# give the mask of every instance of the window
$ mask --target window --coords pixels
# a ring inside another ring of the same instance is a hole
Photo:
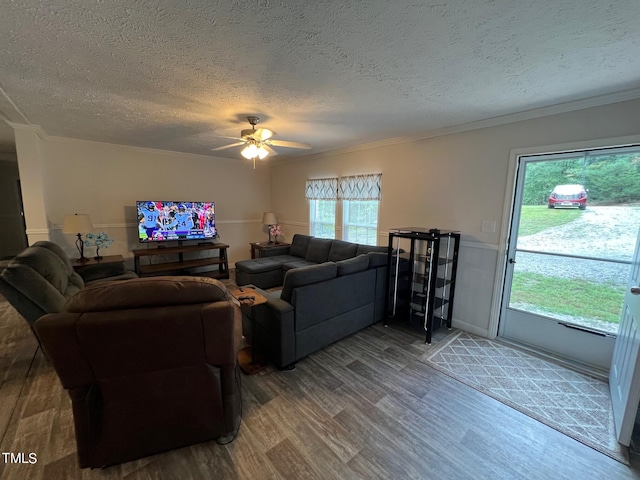
[[[377,245],[378,208],[380,199],[381,185],[381,174],[372,174],[332,178],[308,180],[306,184],[306,197],[310,203],[310,235],[325,238],[336,238],[336,210],[342,208],[343,229],[342,239],[351,242],[372,245]]]
[[[339,179],[338,198],[342,199],[343,215],[343,232],[342,239],[351,242],[372,245],[377,245],[378,208],[381,189],[381,174],[362,175],[343,177]]]
[[[322,238],[335,238],[336,204],[336,200],[321,200],[310,200],[310,235]]]
[[[378,200],[367,200],[363,201],[353,200],[343,200],[343,240],[355,243],[370,245],[377,245]]]
[[[327,178],[322,179],[307,180],[306,185],[306,197],[309,201],[310,209],[310,235],[322,238],[335,238],[336,212],[338,178]]]

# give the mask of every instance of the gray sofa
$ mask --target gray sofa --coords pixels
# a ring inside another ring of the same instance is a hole
[[[364,245],[339,240],[319,238],[307,235],[297,234],[293,237],[290,248],[274,249],[274,254],[255,259],[236,261],[236,283],[241,286],[251,284],[263,289],[267,289],[282,285],[287,271],[292,269],[314,265],[329,261],[334,262],[343,260],[372,252],[387,253],[388,247]]]
[[[124,264],[111,264],[87,266],[75,271],[70,260],[60,246],[50,241],[39,241],[26,249],[9,262],[0,274],[0,291],[10,303],[32,327],[34,322],[44,314],[60,312],[70,298],[91,283],[107,280],[118,280],[138,278],[134,272],[125,270]]]
[[[243,329],[253,344],[279,368],[287,368],[302,358],[332,343],[375,323],[384,317],[384,299],[386,288],[387,254],[383,252],[372,252],[333,262],[327,262],[290,269],[285,274],[282,291],[268,292],[257,288],[258,292],[268,299],[267,303],[254,307],[255,333],[249,318],[243,318]]]

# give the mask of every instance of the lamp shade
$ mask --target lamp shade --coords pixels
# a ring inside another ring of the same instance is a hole
[[[258,157],[262,160],[263,159],[270,153],[265,149],[265,147],[261,145],[258,149],[257,152]]]
[[[258,148],[255,144],[252,143],[248,145],[241,151],[241,153],[246,159],[251,159],[257,156],[258,154]]]
[[[262,224],[265,225],[276,225],[278,222],[276,215],[272,212],[265,212],[263,213]]]
[[[261,144],[254,143],[252,142],[245,146],[241,152],[242,156],[248,159],[253,159],[257,157],[262,160],[269,154],[268,150]]]
[[[93,228],[89,215],[85,214],[76,214],[72,215],[67,215],[64,217],[63,228],[63,234],[72,234],[85,233],[90,232]]]

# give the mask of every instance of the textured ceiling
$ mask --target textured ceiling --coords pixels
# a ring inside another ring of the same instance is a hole
[[[261,116],[261,125],[276,131],[279,139],[311,143],[313,153],[422,132],[640,87],[640,0],[564,0],[526,1],[500,0],[380,1],[192,0],[170,1],[11,0],[0,5],[0,115],[13,122],[40,125],[51,135],[211,155],[211,149],[234,142],[223,136],[238,136],[240,129],[249,127],[243,117],[252,113]],[[10,141],[5,126],[0,129],[0,150]],[[239,158],[239,149],[229,149],[215,154]],[[278,149],[281,154],[301,152],[296,150]]]

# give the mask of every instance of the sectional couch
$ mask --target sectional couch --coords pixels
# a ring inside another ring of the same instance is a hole
[[[333,262],[343,260],[372,252],[386,253],[388,247],[364,245],[338,240],[318,238],[309,235],[295,234],[290,247],[281,249],[273,249],[273,254],[260,258],[236,262],[236,283],[241,286],[251,284],[263,289],[267,289],[283,285],[286,272],[291,269],[315,265],[329,261]]]
[[[303,235],[295,235],[291,250],[284,254],[236,263],[238,283],[245,285],[251,281],[260,283],[266,288],[278,285],[278,279],[283,278],[283,289],[269,292],[257,287],[257,291],[267,298],[267,303],[253,308],[254,319],[253,323],[247,316],[243,320],[243,330],[252,343],[279,368],[288,368],[302,358],[330,344],[356,332],[384,318],[384,310],[387,270],[387,247],[372,247],[336,240],[319,239]],[[305,255],[292,255],[292,252]]]

